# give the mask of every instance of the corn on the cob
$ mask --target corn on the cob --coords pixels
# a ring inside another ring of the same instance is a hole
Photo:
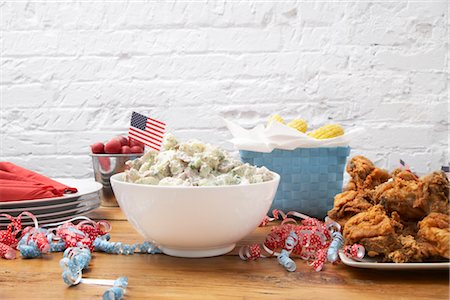
[[[308,135],[314,138],[319,139],[324,139],[333,138],[344,134],[344,130],[341,125],[337,124],[328,124],[330,125],[326,125],[308,133]]]
[[[267,126],[269,126],[274,122],[278,122],[284,124],[285,124],[285,123],[282,117],[277,114],[273,115],[269,118]]]
[[[287,126],[291,127],[298,130],[299,131],[304,133],[306,132],[308,127],[307,122],[303,119],[295,119],[288,123]]]

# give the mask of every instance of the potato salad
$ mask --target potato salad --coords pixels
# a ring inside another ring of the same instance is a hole
[[[141,157],[127,162],[129,169],[125,171],[124,181],[133,183],[166,186],[206,186],[239,185],[257,183],[273,180],[273,174],[265,167],[255,167],[232,158],[227,152],[212,145],[193,140],[183,143],[179,143],[173,135],[168,134],[164,140],[161,152],[152,150]]]

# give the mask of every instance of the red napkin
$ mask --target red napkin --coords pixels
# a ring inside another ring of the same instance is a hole
[[[77,192],[77,188],[69,187],[49,178],[11,163],[7,162],[0,162],[0,202],[37,199],[56,197],[62,196],[66,193],[73,193]]]

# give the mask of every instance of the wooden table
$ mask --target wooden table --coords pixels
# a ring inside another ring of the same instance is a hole
[[[171,257],[164,255],[134,255],[128,256],[94,253],[89,269],[83,273],[83,278],[115,279],[120,276],[129,276],[129,285],[124,299],[163,299],[264,299],[268,298],[289,299],[449,299],[449,271],[417,271],[399,272],[356,269],[342,265],[327,265],[323,271],[317,273],[303,261],[297,259],[297,271],[292,273],[286,272],[273,258],[250,262],[240,261],[236,249],[229,254],[219,257],[200,259],[187,259]],[[62,282],[59,261],[62,257],[62,253],[50,253],[39,259],[24,259],[20,258],[11,261],[0,259],[0,299],[100,299],[107,287],[82,284],[69,288]],[[90,214],[91,218],[111,220],[113,227],[111,234],[112,240],[130,243],[135,242],[142,242],[142,239],[126,220],[118,208],[102,208]],[[260,228],[244,239],[237,246],[262,241],[269,228]]]

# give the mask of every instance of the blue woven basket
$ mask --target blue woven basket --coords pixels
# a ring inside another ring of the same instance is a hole
[[[342,192],[343,176],[347,158],[350,152],[350,147],[325,147],[323,148],[300,148],[292,150],[282,150],[276,149],[269,153],[265,153],[241,150],[240,154],[242,161],[258,166],[264,166],[277,173],[281,176],[280,183],[273,203],[271,209],[280,209],[286,212],[292,210],[298,211],[317,218],[323,218],[333,206],[333,200],[335,195]]]

